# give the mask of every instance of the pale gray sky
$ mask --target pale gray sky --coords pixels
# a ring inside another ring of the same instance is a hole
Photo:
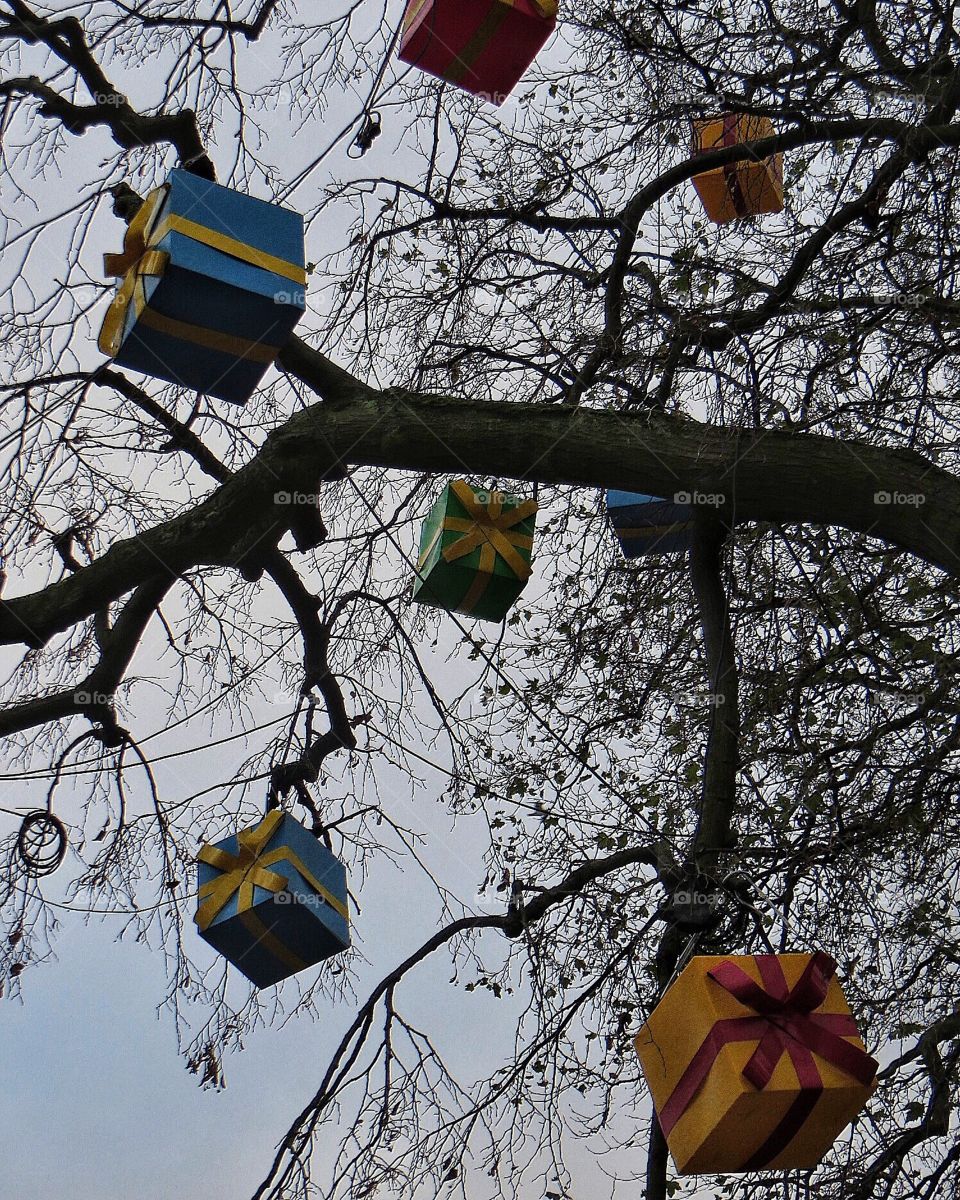
[[[172,1018],[155,1010],[165,991],[162,958],[154,951],[129,939],[113,941],[121,918],[86,921],[79,913],[61,911],[55,961],[26,972],[21,998],[0,1003],[3,1087],[0,1091],[0,1200],[110,1200],[131,1194],[141,1200],[244,1200],[268,1168],[276,1142],[313,1093],[327,1060],[354,1015],[349,1000],[329,1007],[318,1021],[303,1018],[248,1036],[245,1052],[225,1061],[226,1091],[202,1091],[178,1054]],[[422,1016],[466,1076],[485,1074],[513,1042],[519,998],[496,1001],[482,988],[469,993],[449,985],[450,958],[442,951],[400,991],[408,1014]],[[383,860],[375,865],[358,894],[364,910],[354,921],[354,936],[372,965],[359,968],[359,996],[435,930],[439,908],[435,893],[415,869],[402,874]],[[425,836],[424,859],[461,901],[473,907],[484,870],[480,855],[487,842],[485,827],[467,820],[454,833],[442,806],[443,777],[436,774],[414,802],[386,768],[377,774],[380,793],[390,813]],[[104,186],[96,164],[115,149],[100,131],[67,141],[58,170],[36,187],[36,200],[52,218]],[[331,180],[397,172],[396,143],[406,118],[394,110],[371,154],[358,163],[347,158],[345,141],[310,180],[286,199],[287,205],[306,211]],[[167,763],[157,772],[164,794],[176,799],[231,775],[242,752],[235,743],[225,750]],[[319,146],[318,137],[291,133],[289,112],[280,107],[258,115],[272,130],[267,156],[281,185],[292,179]],[[123,229],[102,200],[84,241],[82,262],[97,281],[101,253],[120,249]],[[72,222],[52,223],[32,251],[31,268],[47,279],[60,279]],[[108,66],[114,81],[141,110],[155,102],[157,74]],[[321,124],[326,134],[357,114],[370,79],[350,80],[344,96],[334,96]],[[140,684],[129,725],[137,738],[166,724],[162,703]],[[37,213],[0,177],[0,232],[7,236]],[[45,783],[26,786],[0,784],[0,808],[21,811],[43,802]],[[213,741],[217,733],[200,720],[155,743],[153,753]],[[275,66],[281,43],[273,33],[246,50],[250,75]],[[225,183],[232,167],[232,116],[228,111],[211,152]],[[86,368],[100,361],[93,342],[106,300],[91,313],[90,337],[75,335],[71,345]],[[317,259],[342,241],[343,230],[326,228],[321,219],[311,231],[307,257]],[[586,1158],[581,1162],[587,1195],[599,1195],[601,1180]],[[67,784],[59,791],[55,808],[68,820],[76,817]],[[59,898],[69,877],[69,858],[60,875],[44,885],[45,893]],[[8,581],[8,594],[22,594],[46,581],[23,577]],[[511,124],[520,111],[513,99],[487,115]],[[321,1134],[322,1154],[333,1150],[341,1133],[332,1123]],[[252,723],[279,715],[279,709],[259,703]],[[148,644],[135,665],[138,674],[150,674]],[[390,17],[399,22],[403,4],[390,3]],[[15,828],[8,814],[0,825],[3,836]],[[173,151],[166,151],[162,164],[175,166]],[[196,939],[196,953],[201,959],[207,949]],[[487,932],[484,947],[500,936]],[[536,1188],[523,1200],[540,1200]],[[457,666],[441,670],[451,680]],[[311,328],[309,311],[300,331]]]

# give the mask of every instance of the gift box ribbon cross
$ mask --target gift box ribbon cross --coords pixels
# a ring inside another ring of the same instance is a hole
[[[200,930],[206,930],[232,898],[237,894],[237,914],[241,915],[253,907],[255,887],[259,887],[276,894],[286,891],[289,877],[268,869],[282,860],[291,864],[318,895],[346,920],[350,918],[346,906],[316,879],[300,858],[290,847],[281,846],[266,852],[266,847],[282,822],[284,813],[275,809],[256,827],[238,833],[238,852],[234,854],[213,845],[204,845],[198,853],[198,860],[216,868],[224,873],[202,885],[198,894],[201,901],[194,919]]]
[[[177,214],[172,214],[157,223],[168,192],[168,185],[164,185],[150,192],[127,228],[122,253],[104,255],[104,274],[122,278],[105,318],[98,339],[99,350],[110,357],[116,357],[120,350],[128,314],[132,306],[137,319],[156,331],[240,358],[271,364],[280,349],[167,317],[149,309],[144,280],[163,275],[170,259],[169,253],[155,248],[169,232],[176,232],[248,264],[280,275],[305,288],[306,273],[304,268]]]
[[[824,1001],[837,964],[828,954],[816,952],[795,985],[789,988],[777,955],[754,956],[763,984],[758,984],[740,966],[729,960],[709,970],[707,975],[742,1004],[761,1015],[717,1020],[691,1061],[659,1115],[664,1134],[668,1135],[694,1098],[725,1044],[753,1039],[759,1042],[741,1074],[760,1091],[768,1084],[781,1057],[786,1053],[795,1067],[800,1088],[797,1098],[768,1138],[742,1167],[746,1170],[760,1169],[783,1151],[810,1115],[824,1087],[814,1053],[866,1086],[874,1080],[878,1066],[876,1060],[843,1038],[858,1035],[857,1025],[851,1015],[814,1012]]]
[[[736,162],[724,165],[724,176],[737,216],[743,216],[749,214],[749,205],[742,188],[740,169],[741,163]],[[723,147],[739,144],[739,119],[737,115],[728,114],[723,119],[723,125],[721,143]]]

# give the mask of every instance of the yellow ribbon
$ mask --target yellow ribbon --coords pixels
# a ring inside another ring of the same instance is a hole
[[[282,276],[305,288],[306,273],[304,268],[181,216],[170,215],[157,225],[157,219],[166,199],[169,186],[165,185],[150,192],[126,231],[122,253],[104,255],[104,270],[107,275],[123,277],[105,317],[98,339],[99,350],[110,357],[116,357],[121,347],[127,316],[132,304],[137,319],[157,331],[241,358],[270,364],[280,349],[169,318],[149,309],[145,288],[145,278],[164,274],[170,255],[154,248],[170,232],[176,232],[246,263]]]
[[[502,557],[519,580],[526,582],[531,573],[531,565],[518,553],[516,548],[532,549],[533,536],[518,532],[513,527],[535,513],[538,507],[534,500],[527,500],[513,508],[504,510],[502,498],[495,493],[486,505],[480,502],[466,481],[458,480],[451,483],[451,490],[468,513],[468,517],[446,516],[421,556],[417,567],[422,567],[445,530],[464,534],[441,551],[444,561],[453,562],[480,547],[480,554],[477,577],[457,609],[470,612],[484,592],[493,574],[497,556]]]
[[[284,859],[293,866],[320,897],[345,919],[349,920],[347,907],[317,880],[294,851],[285,845],[264,854],[265,848],[278,829],[284,815],[281,810],[273,810],[258,825],[238,833],[238,853],[234,854],[209,844],[202,847],[198,854],[198,860],[216,868],[224,873],[201,886],[198,896],[201,901],[194,919],[200,930],[206,930],[234,895],[238,895],[237,912],[242,915],[253,907],[254,888],[259,887],[275,894],[287,890],[288,878],[268,868]]]
[[[104,256],[104,273],[111,276],[122,276],[121,282],[106,314],[98,339],[98,346],[104,354],[114,358],[121,347],[127,312],[139,288],[138,314],[147,304],[143,281],[145,276],[161,276],[169,260],[169,254],[150,248],[157,239],[150,240],[150,231],[166,198],[167,188],[163,186],[150,192],[128,227],[124,237],[124,248],[121,254],[108,254]]]

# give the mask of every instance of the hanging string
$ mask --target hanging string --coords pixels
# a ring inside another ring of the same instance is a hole
[[[373,142],[382,130],[382,121],[380,113],[374,108],[383,78],[403,29],[402,21],[394,31],[383,58],[375,76],[359,119],[359,128],[353,142],[347,152],[350,158],[361,158],[371,147]],[[349,152],[354,148],[358,150],[357,155]]]
[[[63,823],[53,814],[52,807],[53,797],[68,756],[80,744],[91,739],[100,741],[106,745],[100,730],[88,730],[72,740],[61,754],[57,762],[54,775],[47,794],[46,807],[29,812],[23,818],[15,841],[15,853],[25,874],[33,878],[39,878],[52,873],[61,865],[68,847],[68,835]]]

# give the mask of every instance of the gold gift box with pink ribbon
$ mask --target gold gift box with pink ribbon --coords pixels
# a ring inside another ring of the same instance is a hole
[[[689,1174],[813,1168],[864,1106],[875,1085],[877,1062],[867,1054],[835,973],[837,965],[829,955],[820,952],[769,955],[694,957],[666,992],[634,1041],[654,1105],[678,1173]]]

